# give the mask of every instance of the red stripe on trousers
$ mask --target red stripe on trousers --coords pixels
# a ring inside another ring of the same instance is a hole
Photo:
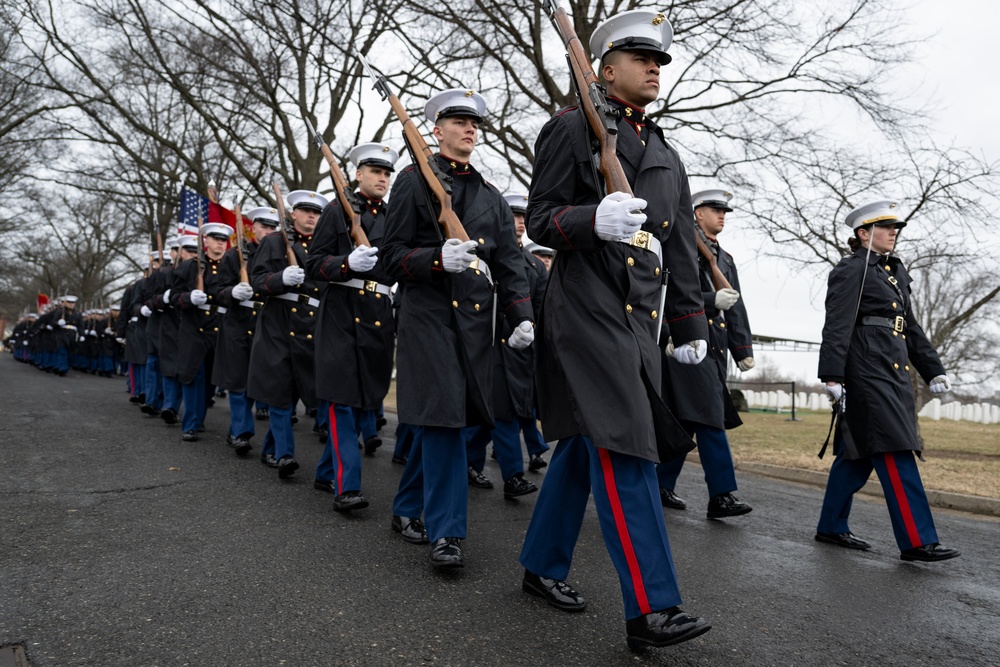
[[[343,468],[342,462],[340,456],[338,435],[337,434],[337,424],[335,412],[335,405],[331,403],[328,412],[329,418],[329,422],[328,426],[332,444],[333,453],[337,462],[336,483],[337,495],[341,493],[342,486]]]
[[[632,544],[617,489],[612,462],[608,450],[600,448],[596,448],[599,454],[609,501],[613,514],[618,534],[628,566],[638,605],[642,614],[649,614],[651,611],[645,591],[642,577]]]
[[[893,453],[887,453],[883,457],[897,501],[909,539],[913,548],[923,546],[917,530],[915,523],[895,461]]]
[[[134,369],[134,367],[132,364],[129,364],[129,373],[131,389],[131,394],[134,395],[135,393]]]

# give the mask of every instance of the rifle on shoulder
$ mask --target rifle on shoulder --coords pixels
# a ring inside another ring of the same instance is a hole
[[[240,282],[249,283],[246,261],[245,250],[245,234],[243,224],[243,217],[241,211],[241,207],[237,204],[234,210],[236,221],[237,253],[239,261],[239,276]]]
[[[328,145],[320,134],[314,127],[308,118],[304,119],[313,140],[320,149],[328,164],[339,202],[349,222],[349,232],[356,246],[372,247],[361,224],[361,204],[353,192],[349,190],[347,180]]]
[[[428,145],[396,95],[391,92],[384,76],[376,74],[361,52],[356,48],[357,54],[369,76],[373,81],[373,89],[379,93],[384,101],[387,100],[396,116],[402,125],[404,137],[415,163],[427,185],[442,207],[437,220],[444,229],[446,238],[455,238],[464,242],[470,240],[468,235],[452,206],[450,179],[443,171],[434,157],[434,152]]]
[[[200,291],[204,291],[204,267],[205,261],[204,238],[202,234],[203,220],[200,214],[198,217],[198,234],[197,257],[196,289]]]
[[[290,267],[299,265],[288,237],[286,210],[284,204],[284,199],[282,195],[280,187],[277,182],[273,182],[273,187],[276,197],[276,207],[278,211],[280,220],[280,232],[284,242],[287,260]]]

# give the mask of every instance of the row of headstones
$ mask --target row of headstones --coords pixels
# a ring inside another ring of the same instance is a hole
[[[969,404],[963,405],[957,401],[942,404],[939,398],[934,398],[924,405],[918,415],[935,420],[946,419],[968,421],[985,424],[1000,423],[1000,406],[984,403]]]
[[[957,401],[942,404],[940,398],[934,398],[921,409],[918,415],[935,420],[946,419],[967,421],[986,424],[1000,423],[1000,406],[985,403],[969,404],[963,405]],[[780,390],[767,391],[741,390],[749,408],[783,411],[790,410],[792,405],[792,393]],[[818,393],[796,392],[795,397],[796,408],[816,412],[829,410],[829,401],[825,395]]]

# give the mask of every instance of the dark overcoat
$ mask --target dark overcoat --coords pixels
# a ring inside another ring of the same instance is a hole
[[[375,290],[375,284],[382,285],[385,292],[393,282],[379,262],[370,272],[358,273],[351,270],[347,259],[354,246],[348,232],[343,209],[335,200],[323,211],[309,248],[308,271],[311,279],[328,283],[320,308],[316,334],[316,392],[318,397],[336,404],[366,409],[374,409],[380,406],[389,389],[392,371],[395,328],[390,295]],[[376,205],[358,195],[363,205],[361,221],[372,248],[381,248],[385,225],[385,207]],[[351,280],[361,280],[371,284],[361,287],[347,287],[343,284]]]
[[[666,357],[664,368],[664,394],[671,409],[679,419],[720,429],[732,429],[742,424],[726,386],[726,381],[729,350],[737,361],[753,355],[751,333],[743,297],[724,312],[715,307],[716,291],[712,282],[709,262],[699,255],[698,259],[701,288],[709,327],[709,349],[706,359],[698,365],[682,364],[671,357]],[[737,271],[731,256],[716,243],[710,242],[709,246],[716,255],[717,265],[732,287],[737,291],[741,290]],[[669,335],[669,326],[665,325],[664,335]]]
[[[160,313],[157,319],[159,326],[159,352],[160,372],[163,377],[172,378],[177,377],[179,346],[178,339],[179,335],[180,313],[179,309],[173,308],[169,302],[163,298],[166,290],[172,287],[175,267],[169,266],[162,270],[164,290],[158,294],[154,295],[151,308]]]
[[[455,428],[476,425],[493,426],[493,302],[494,288],[484,271],[471,269],[458,273],[447,273],[441,264],[441,247],[445,237],[437,221],[439,207],[429,199],[419,173],[411,165],[400,173],[394,185],[380,260],[401,291],[397,345],[397,400],[399,421],[409,424]],[[510,208],[497,190],[470,166],[435,156],[442,170],[453,179],[453,205],[470,239],[477,240],[477,256],[489,265],[497,290],[497,317],[505,317],[512,326],[534,317]]]
[[[212,372],[212,384],[231,391],[246,392],[251,346],[258,313],[263,304],[256,294],[248,301],[238,302],[232,297],[232,288],[240,282],[240,266],[239,249],[235,246],[228,249],[220,262],[218,303],[228,309],[221,321]],[[257,246],[257,242],[248,242],[246,262],[249,279]]]
[[[160,348],[162,344],[162,321],[165,316],[162,310],[157,307],[157,298],[162,296],[165,291],[171,287],[172,273],[169,265],[164,265],[152,275],[145,284],[142,296],[143,302],[152,312],[146,322],[147,344],[147,353],[160,355]]]
[[[198,260],[193,258],[182,262],[172,274],[172,285],[169,299],[172,307],[179,311],[178,346],[176,377],[183,385],[195,381],[200,366],[204,362],[206,373],[211,371],[218,333],[222,317],[217,311],[219,304],[218,300],[219,278],[218,272],[219,262],[206,257],[202,270],[203,274],[204,290],[208,298],[207,309],[194,305],[191,301],[191,293],[196,287]]]
[[[594,179],[586,119],[580,110],[572,107],[549,120],[536,140],[536,156],[527,211],[527,228],[531,239],[558,250],[552,265],[536,347],[540,412],[545,440],[551,441],[577,434],[589,435],[595,446],[655,461],[677,457],[694,447],[668,409],[661,395],[662,350],[655,343],[662,319],[667,318],[676,345],[708,337],[695,256],[693,212],[686,172],[676,151],[666,143],[659,128],[651,124],[646,146],[625,119],[619,120],[617,154],[634,193],[647,201],[645,230],[662,242],[664,268],[669,269],[665,314],[658,312],[663,275],[657,254],[623,243],[602,241],[593,231],[595,211],[604,194]]]
[[[247,384],[247,394],[269,405],[291,407],[292,401],[298,397],[310,409],[317,406],[315,388],[314,336],[319,304],[310,305],[308,299],[319,301],[322,297],[323,284],[307,277],[303,284],[296,286],[285,286],[282,281],[282,272],[288,265],[284,242],[279,231],[262,239],[255,255],[251,276],[251,285],[264,301],[264,307],[259,312],[257,324],[253,338]],[[299,266],[307,267],[309,237],[296,234],[292,247]],[[295,302],[277,298],[283,294],[295,294],[300,300]]]
[[[141,315],[142,297],[146,278],[141,278],[127,288],[122,298],[120,317],[120,321],[124,321],[124,335],[122,336],[125,340],[124,355],[124,360],[129,363],[139,365],[144,365],[147,359],[148,343],[146,337],[146,318]]]
[[[846,409],[837,425],[845,447],[844,455],[850,459],[865,458],[879,453],[922,449],[916,431],[915,398],[908,370],[911,363],[926,382],[946,372],[939,357],[913,315],[910,294],[911,279],[899,258],[871,253],[865,273],[866,249],[862,248],[842,259],[830,274],[826,299],[826,314],[819,360],[819,378],[824,381],[843,382],[846,394]],[[889,326],[861,324],[864,317],[877,317],[895,323],[900,316],[900,332]],[[839,436],[835,441],[835,448],[842,444]]]

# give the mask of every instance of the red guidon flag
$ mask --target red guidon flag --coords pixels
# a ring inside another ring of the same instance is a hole
[[[41,313],[44,306],[48,305],[50,301],[49,296],[45,294],[39,293],[37,295],[37,312]]]

